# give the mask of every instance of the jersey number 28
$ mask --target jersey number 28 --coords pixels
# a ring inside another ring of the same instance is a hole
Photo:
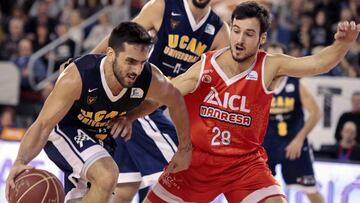
[[[211,145],[214,146],[225,145],[229,145],[231,142],[231,133],[227,130],[225,130],[221,131],[220,128],[217,127],[213,127],[212,130],[213,136],[211,140]]]

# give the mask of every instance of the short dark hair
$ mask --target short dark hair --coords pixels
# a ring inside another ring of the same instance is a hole
[[[261,34],[267,31],[270,25],[270,15],[268,10],[254,1],[249,1],[238,4],[232,14],[231,19],[232,23],[235,19],[243,19],[252,18],[254,17],[258,19],[260,23],[260,32]]]
[[[145,29],[145,28],[138,24],[134,22],[123,22],[113,29],[110,35],[108,43],[108,46],[114,49],[116,53],[123,50],[124,46],[123,46],[125,42],[129,43],[130,44],[137,44],[147,46],[151,46],[154,42],[153,38],[150,35]]]

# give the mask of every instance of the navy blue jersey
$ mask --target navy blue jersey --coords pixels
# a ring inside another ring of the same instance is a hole
[[[82,91],[79,100],[75,101],[73,105],[69,111],[59,124],[69,126],[76,126],[89,132],[95,133],[106,134],[108,133],[106,128],[109,121],[114,118],[122,116],[139,105],[144,99],[147,93],[152,77],[151,67],[149,63],[145,63],[143,71],[138,77],[132,88],[124,88],[117,97],[113,95],[105,80],[104,67],[105,55],[99,55],[89,54],[79,58],[74,61],[80,74],[82,82]]]
[[[157,34],[158,42],[155,44],[154,49],[150,57],[149,61],[157,66],[164,74],[166,76],[174,77],[184,72],[193,64],[199,60],[201,54],[209,50],[217,33],[221,28],[223,23],[217,15],[211,10],[207,14],[197,25],[190,10],[187,0],[165,0],[165,7],[164,14],[161,26]]]
[[[299,86],[299,79],[290,77],[287,77],[279,89],[274,92],[271,106],[269,122],[267,133],[265,137],[265,141],[270,140],[274,141],[277,140],[286,140],[290,141],[294,138],[304,125],[304,116],[303,109],[300,97]]]

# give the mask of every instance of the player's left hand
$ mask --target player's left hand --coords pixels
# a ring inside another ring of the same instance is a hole
[[[172,173],[176,173],[180,171],[188,169],[191,163],[192,155],[192,146],[190,142],[183,147],[179,146],[178,150],[175,154],[172,159],[169,163],[168,167],[167,167],[165,172]]]
[[[298,137],[295,137],[285,149],[286,153],[285,157],[288,159],[293,160],[294,160],[300,157],[304,140]]]
[[[347,22],[349,21],[343,21],[345,22],[340,22],[337,27],[337,31],[335,34],[335,40],[340,42],[347,43],[351,43],[355,41],[360,31],[360,24],[356,24],[355,21]]]
[[[111,120],[108,126],[108,128],[111,128],[111,132],[110,133],[115,140],[119,135],[126,141],[130,140],[132,133],[132,120],[127,119],[127,117],[121,117]]]

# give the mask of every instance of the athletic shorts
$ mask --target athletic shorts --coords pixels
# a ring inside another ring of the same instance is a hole
[[[74,126],[66,126],[56,125],[50,134],[48,141],[44,148],[47,155],[64,173],[64,187],[66,195],[65,201],[82,198],[88,190],[89,183],[86,177],[87,169],[96,161],[105,157],[111,157],[107,150],[102,146],[104,146],[103,142],[96,139],[88,132]]]
[[[265,142],[263,146],[266,150],[268,154],[268,164],[271,171],[273,175],[276,175],[275,169],[277,164],[281,164],[281,172],[284,180],[288,188],[296,189],[302,191],[306,193],[313,193],[318,191],[314,174],[313,165],[313,158],[312,151],[306,139],[302,148],[301,156],[297,159],[293,160],[290,160],[285,157],[286,153],[285,149],[290,142],[285,142],[279,143],[274,141]]]
[[[148,196],[149,200],[154,203],[163,202],[210,202],[219,195],[223,193],[228,202],[234,202],[253,203],[260,202],[272,196],[285,196],[278,183],[272,175],[266,163],[266,154],[262,148],[259,150],[250,154],[238,157],[225,157],[217,156],[206,153],[194,147],[192,157],[192,161],[189,169],[176,173],[170,174],[164,172],[159,179]]]
[[[115,151],[114,159],[118,166],[120,171],[118,183],[142,182],[141,187],[149,186],[155,183],[159,177],[162,171],[171,159],[177,150],[178,142],[175,128],[171,121],[164,115],[163,109],[159,109],[148,116],[137,120],[133,122],[132,137],[127,143],[122,138],[116,139],[117,147]]]

